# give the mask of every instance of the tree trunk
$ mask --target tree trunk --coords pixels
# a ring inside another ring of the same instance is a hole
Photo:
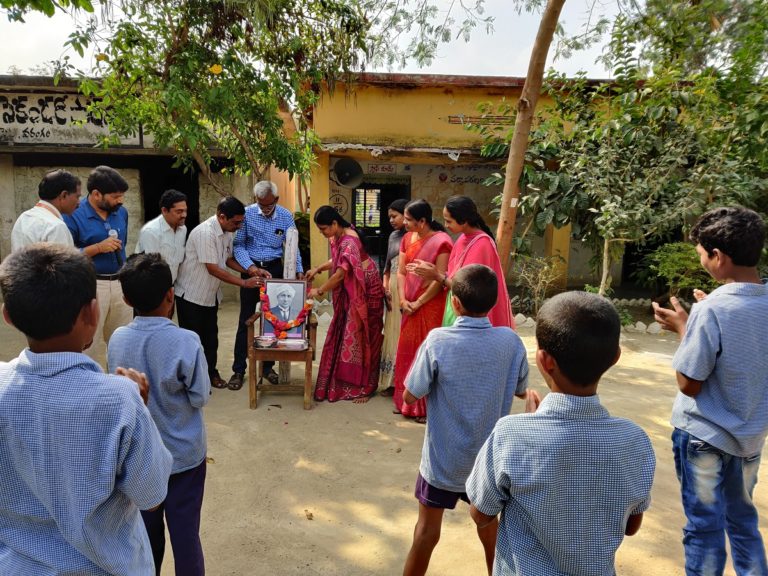
[[[530,130],[541,88],[548,52],[565,0],[549,0],[542,15],[538,32],[531,54],[527,76],[518,102],[515,126],[507,163],[499,223],[497,229],[497,245],[503,271],[506,276],[510,266],[510,256],[520,193],[520,179],[524,164]]]
[[[610,240],[606,238],[604,240],[602,260],[602,272],[598,295],[605,296],[610,286],[610,267],[611,263],[610,252]]]

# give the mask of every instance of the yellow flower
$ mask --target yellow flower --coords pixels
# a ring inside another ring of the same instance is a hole
[[[223,67],[219,64],[214,64],[209,67],[209,71],[213,74],[215,75],[219,75],[223,71]]]

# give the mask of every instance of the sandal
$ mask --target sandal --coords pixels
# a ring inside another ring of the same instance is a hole
[[[220,376],[218,372],[216,372],[212,374],[211,373],[210,377],[211,387],[219,389],[223,389],[228,387],[227,382]]]
[[[423,417],[418,417],[414,418],[414,422],[420,424],[426,424],[427,422],[427,417],[425,416],[421,416]]]
[[[227,387],[231,390],[236,391],[241,389],[243,385],[244,381],[244,373],[234,373],[229,380]]]
[[[383,397],[392,397],[394,394],[394,389],[393,387],[389,387],[389,388],[379,391],[378,394]]]
[[[264,377],[270,384],[274,385],[278,385],[279,383],[279,377],[277,373],[272,370],[270,372],[264,375]]]

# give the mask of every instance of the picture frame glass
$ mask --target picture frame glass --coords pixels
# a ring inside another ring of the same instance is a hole
[[[303,308],[306,297],[306,280],[266,279],[265,284],[265,291],[269,301],[270,312],[280,321],[286,321],[295,320]],[[260,335],[277,337],[279,333],[268,319],[263,316],[261,324]],[[303,339],[306,322],[287,331],[287,339]],[[267,311],[262,305],[262,314]]]

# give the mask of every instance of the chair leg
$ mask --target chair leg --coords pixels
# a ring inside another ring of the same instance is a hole
[[[250,361],[248,367],[249,402],[250,409],[256,409],[258,405],[257,398],[257,365],[260,369],[261,362]]]
[[[311,409],[312,397],[312,361],[311,357],[308,357],[305,363],[305,373],[304,396],[304,409],[307,410]]]

